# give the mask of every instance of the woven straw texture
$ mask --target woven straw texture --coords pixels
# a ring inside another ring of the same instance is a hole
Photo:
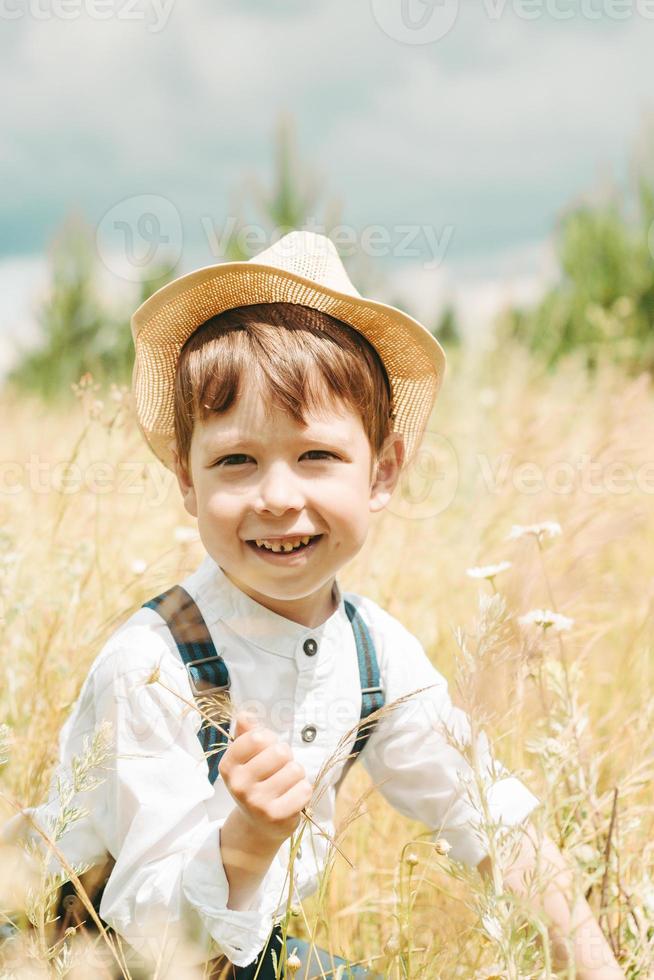
[[[391,306],[362,297],[353,286],[331,240],[311,232],[292,232],[249,261],[224,263],[187,274],[160,289],[134,312],[131,323],[135,347],[133,394],[138,425],[155,455],[169,468],[173,468],[174,423],[173,392],[176,363],[182,345],[199,325],[218,313],[239,306],[273,302],[293,302],[321,310],[359,330],[377,350],[385,366],[392,387],[396,414],[394,429],[404,436],[407,462],[418,449],[444,376],[445,356],[441,346],[425,327],[403,312]]]

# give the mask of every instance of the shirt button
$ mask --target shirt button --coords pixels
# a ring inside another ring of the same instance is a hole
[[[311,742],[315,739],[317,732],[315,725],[305,725],[301,732],[302,739],[306,742]]]
[[[313,638],[309,638],[304,641],[303,648],[304,651],[307,656],[312,656],[316,654],[318,648],[317,643]]]

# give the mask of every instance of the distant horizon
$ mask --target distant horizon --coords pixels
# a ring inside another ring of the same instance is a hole
[[[198,0],[191,13],[172,1],[143,0],[134,17],[126,17],[120,6],[98,17],[82,2],[69,18],[16,5],[10,30],[0,34],[0,83],[5,94],[0,142],[0,290],[0,371],[12,336],[34,336],[36,299],[47,283],[47,248],[69,214],[80,213],[97,239],[96,252],[108,271],[107,297],[125,295],[150,258],[161,259],[169,249],[184,271],[221,260],[212,241],[238,213],[255,224],[260,220],[253,181],[269,195],[275,178],[278,126],[286,119],[295,156],[291,192],[303,202],[297,211],[321,221],[330,216],[372,242],[367,255],[352,262],[351,277],[385,302],[402,301],[418,320],[454,301],[466,330],[478,330],[508,296],[530,302],[556,273],[551,244],[560,215],[587,195],[601,196],[609,185],[626,188],[637,163],[654,173],[654,19],[634,8],[619,17],[605,0],[561,4],[494,0],[471,6],[452,0],[430,7],[426,17],[400,20],[396,0],[372,0],[365,4],[290,0],[281,8],[255,1],[225,13],[207,0]]]
[[[463,333],[470,336],[485,329],[493,315],[510,299],[521,305],[533,303],[557,274],[550,240],[503,251],[496,250],[492,255],[466,262],[445,261],[434,271],[425,270],[419,262],[395,263],[387,280],[371,293],[371,297],[400,307],[430,328],[448,304],[454,305]],[[29,349],[38,339],[37,309],[39,298],[45,296],[49,285],[49,269],[47,253],[0,257],[0,293],[3,297],[2,312],[0,319],[0,382],[13,362],[14,339],[20,339]],[[138,285],[111,274],[98,261],[97,270],[102,275],[98,286],[101,299],[107,306],[117,308],[137,301]],[[180,266],[179,275],[213,262],[194,261],[190,255],[188,265]]]

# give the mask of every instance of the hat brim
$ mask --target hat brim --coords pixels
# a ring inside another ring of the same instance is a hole
[[[263,303],[284,302],[305,305],[322,311],[350,325],[364,335],[381,356],[392,387],[396,415],[394,429],[404,437],[406,461],[410,460],[419,445],[444,376],[446,358],[443,349],[434,336],[421,324],[403,311],[381,302],[337,291],[296,274],[250,260],[224,263],[205,267],[184,275],[160,288],[138,307],[130,319],[135,351],[132,388],[138,424],[153,452],[166,467],[174,470],[174,376],[181,347],[196,329],[211,317],[232,308]]]

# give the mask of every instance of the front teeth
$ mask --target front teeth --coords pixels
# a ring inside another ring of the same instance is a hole
[[[274,552],[289,552],[296,548],[301,544],[308,544],[311,539],[311,535],[294,539],[289,539],[283,542],[275,542],[264,539],[255,539],[256,543],[258,547],[263,547]]]

